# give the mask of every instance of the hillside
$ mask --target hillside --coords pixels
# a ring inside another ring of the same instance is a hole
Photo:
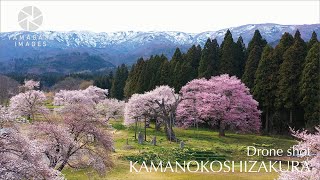
[[[13,59],[5,63],[2,68],[2,71],[8,73],[12,72],[27,73],[37,74],[48,73],[53,73],[66,74],[71,73],[92,72],[96,72],[116,67],[113,64],[99,56],[91,55],[84,53],[75,52],[73,53],[61,54],[50,57],[45,57],[23,58],[19,58]]]

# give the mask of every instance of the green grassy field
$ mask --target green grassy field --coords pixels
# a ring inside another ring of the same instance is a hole
[[[180,144],[169,142],[165,139],[164,132],[156,132],[153,127],[147,129],[147,142],[140,146],[134,138],[134,128],[126,128],[121,125],[121,122],[112,121],[111,123],[114,128],[113,133],[116,152],[112,154],[115,166],[104,176],[100,176],[91,170],[79,170],[65,169],[63,172],[66,178],[70,180],[104,179],[118,180],[122,179],[135,180],[161,180],[165,179],[184,180],[191,180],[200,179],[204,180],[208,179],[217,180],[223,179],[238,180],[248,180],[252,179],[259,180],[266,180],[278,178],[278,173],[244,173],[240,173],[236,167],[236,172],[232,173],[193,173],[151,172],[131,173],[129,169],[129,162],[125,157],[138,155],[143,152],[154,152],[156,153],[164,150],[169,152],[174,148],[178,148]],[[264,157],[252,157],[248,158],[246,155],[246,146],[253,146],[263,148],[280,148],[285,150],[296,143],[295,141],[287,137],[275,136],[246,135],[227,132],[225,137],[218,137],[218,132],[207,129],[186,129],[175,128],[175,130],[177,137],[185,142],[185,147],[200,150],[212,151],[219,155],[225,156],[227,160],[232,160],[236,161],[245,160],[268,160]],[[153,136],[157,136],[157,146],[150,145],[150,142]],[[129,145],[125,145],[128,138]]]

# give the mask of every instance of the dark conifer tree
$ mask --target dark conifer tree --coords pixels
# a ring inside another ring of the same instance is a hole
[[[201,48],[202,47],[193,45],[187,52],[185,56],[186,58],[185,57],[186,61],[184,62],[189,64],[186,66],[190,66],[191,68],[187,75],[188,76],[187,79],[190,80],[191,80],[197,77],[198,75],[198,70],[199,64],[201,57]]]
[[[135,93],[142,93],[148,90],[150,86],[150,82],[152,77],[153,77],[152,66],[155,62],[155,56],[151,56],[150,58],[146,60],[141,72],[139,75],[137,82],[136,82],[138,86],[137,91],[136,89]]]
[[[158,85],[160,84],[161,70],[161,66],[167,59],[164,55],[158,56],[160,55],[155,55],[154,58],[147,61],[148,66],[147,70],[147,74],[144,74],[147,80],[145,83],[148,84],[147,89],[143,89],[146,91],[152,90],[153,89]]]
[[[301,37],[300,32],[296,31],[294,39],[294,44],[290,48],[286,50],[283,56],[283,62],[280,66],[279,75],[279,87],[277,95],[277,100],[278,106],[283,107],[290,112],[289,115],[289,122],[292,126],[293,120],[293,112],[297,109],[300,102],[298,96],[299,98],[299,86],[300,76],[302,71],[302,67],[307,53],[306,52],[307,49],[306,44]]]
[[[178,87],[180,86],[181,79],[179,79],[181,76],[181,72],[182,64],[183,64],[182,60],[180,61],[176,61],[178,62],[172,63],[170,65],[172,69],[173,67],[172,71],[171,86],[175,88],[176,91],[178,91]],[[174,67],[171,66],[175,65],[174,66]]]
[[[255,30],[254,34],[252,38],[248,44],[248,49],[247,47],[248,54],[249,56],[249,54],[254,47],[257,46],[264,48],[264,47],[267,43],[268,42],[264,39],[262,37],[259,30]]]
[[[204,77],[208,79],[212,76],[215,76],[219,74],[219,44],[218,44],[216,39],[212,40],[209,37],[208,40],[206,42],[202,51],[201,58],[199,65],[198,72],[198,76],[199,78]]]
[[[255,81],[254,82],[253,94],[255,99],[259,102],[259,106],[263,109],[263,114],[265,115],[264,119],[265,124],[264,122],[265,131],[268,132],[269,130],[270,118],[270,113],[274,108],[275,95],[272,91],[272,87],[273,87],[272,83],[270,80],[272,77],[273,73],[272,69],[274,65],[274,63],[276,63],[272,58],[273,53],[273,49],[271,46],[267,45],[264,49],[262,54],[261,61],[260,61],[255,75],[256,77]]]
[[[112,83],[112,87],[110,93],[111,97],[119,99],[123,99],[124,97],[124,89],[126,81],[128,77],[128,69],[125,64],[122,64],[122,65],[118,67],[115,73],[115,75]]]
[[[108,89],[110,91],[112,86],[113,74],[111,70],[109,74],[110,75],[99,76],[94,79],[94,85],[100,88],[104,89]]]
[[[260,30],[256,30],[253,37],[249,43],[248,46],[248,59],[247,57],[244,73],[242,77],[243,82],[247,85],[250,89],[253,88],[255,76],[255,73],[257,69],[261,56],[263,49],[267,43],[265,39],[263,39],[259,31]]]
[[[283,60],[283,55],[286,50],[291,46],[293,45],[294,39],[291,34],[287,33],[284,33],[281,38],[279,43],[275,48],[272,55],[272,61],[273,59],[272,68],[269,70],[271,71],[271,75],[269,80],[269,84],[270,88],[269,94],[273,96],[271,100],[275,102],[276,102],[277,97],[276,96],[279,86],[278,87],[279,81],[279,73],[280,65],[282,64]],[[275,103],[274,108],[270,109],[270,123],[269,127],[275,132],[281,133],[286,131],[288,127],[286,119],[285,113],[283,113],[283,108],[279,106]]]
[[[160,68],[161,72],[160,73],[160,80],[159,85],[169,85],[171,77],[170,66],[170,64],[168,60],[164,61]]]
[[[180,69],[184,68],[182,66],[184,62],[184,58],[182,53],[181,52],[179,48],[177,48],[170,62],[171,70],[172,74],[171,75],[171,83],[170,85],[175,88],[175,89],[178,93],[179,89],[177,88],[182,87],[181,82],[183,80],[179,79],[182,78],[183,74],[183,71]]]
[[[165,85],[169,85],[170,72],[169,69],[170,71],[169,65],[169,61],[167,57],[163,54],[160,57],[159,64],[157,68],[156,66],[157,70],[156,72],[157,76],[156,76],[157,81],[156,85],[158,86],[160,85],[164,85],[161,81],[164,76],[162,68],[165,68],[167,72],[166,77],[165,76],[166,81]]]
[[[237,46],[235,42],[233,40],[231,32],[228,30],[225,35],[224,39],[221,45],[221,57],[219,66],[219,70],[221,74],[228,73],[226,74],[232,75],[236,75],[240,73],[238,73],[237,62]]]
[[[243,81],[246,85],[248,87],[252,90],[254,83],[256,70],[257,70],[260,59],[261,59],[262,49],[261,47],[256,45],[251,51],[249,54],[248,58],[246,62],[245,70],[242,79]]]
[[[112,85],[113,75],[113,71],[110,71],[108,77],[111,82]]]
[[[145,64],[145,60],[144,62],[143,58],[140,58],[136,61],[138,62],[134,65],[133,65],[131,69],[127,80],[125,86],[124,91],[126,99],[127,98],[128,98],[133,94],[138,92],[140,88],[141,84],[138,83],[139,78],[141,74],[143,71]]]
[[[318,42],[319,42],[317,38],[317,33],[316,35],[315,31],[313,31],[312,34],[311,38],[307,44],[308,50],[311,49],[311,48],[313,45],[314,44]]]
[[[239,68],[237,76],[240,78],[241,78],[244,72],[246,61],[246,49],[245,45],[243,41],[243,38],[240,36],[237,41],[236,43],[237,45],[237,56],[236,54],[238,65],[238,70]]]
[[[170,64],[172,69],[172,73],[174,70],[177,62],[182,62],[183,58],[182,59],[182,54],[179,48],[176,48],[176,49],[171,59]]]
[[[280,66],[283,62],[283,56],[286,50],[292,46],[294,42],[294,39],[292,35],[288,33],[284,33],[280,40],[279,44],[275,47],[272,57],[272,59],[276,62],[273,64],[272,71],[272,75],[270,81],[271,82],[272,82],[271,90],[273,91],[272,94],[277,94],[274,92],[278,91],[279,78],[279,74]],[[278,109],[281,107],[277,106],[275,107]]]
[[[179,92],[182,86],[186,84],[187,82],[191,80],[190,77],[191,79],[189,72],[191,72],[193,69],[191,65],[188,61],[184,60],[186,59],[186,55],[184,53],[183,57],[183,61],[176,64],[176,67],[174,73],[175,82],[174,87],[177,93],[178,92]]]
[[[302,72],[300,84],[300,86],[301,104],[304,109],[304,117],[307,127],[313,127],[320,124],[320,74],[319,70],[320,68],[319,64],[320,54],[319,56],[320,50],[320,43],[316,42],[309,51],[306,58],[305,62],[305,66]]]

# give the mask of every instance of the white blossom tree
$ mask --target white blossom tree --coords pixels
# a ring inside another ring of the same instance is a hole
[[[103,115],[104,115],[107,121],[111,118],[116,119],[118,119],[124,116],[124,111],[125,103],[126,102],[115,99],[107,99],[100,101],[97,105],[98,112]]]
[[[49,167],[46,161],[41,152],[42,146],[38,143],[36,141],[32,141],[22,134],[17,130],[13,128],[5,128],[0,130],[0,156],[1,154],[0,163],[0,179],[7,179],[5,180],[14,179],[30,179],[41,180],[45,179],[56,180],[60,180],[64,179],[61,173],[54,169]]]
[[[0,129],[3,128],[4,125],[7,124],[11,125],[12,123],[17,122],[26,122],[28,121],[24,118],[19,116],[14,115],[11,111],[9,111],[8,107],[4,106],[1,106],[0,104]]]
[[[105,127],[105,119],[98,111],[97,106],[100,102],[106,99],[107,91],[96,87],[91,86],[84,90],[67,91],[63,90],[56,94],[54,98],[54,104],[59,106],[56,111],[59,116],[55,119],[51,119],[47,122],[36,123],[33,125],[34,131],[32,131],[31,135],[34,139],[38,139],[45,147],[43,152],[50,162],[49,166],[58,170],[61,171],[67,166],[74,168],[86,168],[90,167],[98,171],[99,173],[104,174],[106,170],[112,166],[112,163],[110,155],[113,147],[113,141],[111,135]]]
[[[306,131],[298,132],[300,131],[293,131],[293,136],[299,139],[300,141],[298,147],[301,150],[305,150],[309,149],[311,157],[307,157],[308,159],[307,163],[308,163],[310,171],[306,170],[307,171],[292,171],[284,172],[280,174],[279,180],[319,180],[320,174],[320,126],[316,127],[315,126],[316,132],[313,134],[309,133]],[[307,156],[302,156],[305,157]]]
[[[40,83],[39,81],[29,80],[25,80],[24,83],[24,85],[20,87],[21,89],[21,91],[26,91],[35,89],[40,87]]]
[[[101,101],[106,99],[108,92],[108,90],[99,88],[95,86],[89,86],[87,89],[83,90],[62,90],[57,93],[56,94],[54,98],[54,104],[58,106],[64,106],[70,104],[74,104],[79,103],[86,104],[90,106],[94,106],[98,104]]]
[[[143,94],[135,94],[130,98],[126,104],[125,109],[125,124],[132,124],[136,122],[136,118],[142,117],[155,118],[159,118],[164,125],[165,132],[168,140],[172,141],[176,141],[176,137],[172,127],[173,127],[175,120],[175,112],[177,107],[181,100],[179,95],[175,93],[174,89],[168,86],[158,86],[154,90],[147,92]]]
[[[22,88],[24,92],[22,92],[14,96],[10,99],[10,104],[9,109],[13,114],[14,115],[23,117],[27,117],[28,120],[33,119],[31,120],[35,120],[36,115],[39,114],[44,114],[48,112],[48,110],[45,106],[45,101],[47,100],[45,95],[44,92],[38,90],[34,90],[34,88],[39,87],[39,82],[34,81],[32,80],[28,80],[30,81],[25,81],[25,83],[22,87]]]
[[[107,101],[106,96],[109,91],[93,86],[91,86],[84,90],[67,91],[63,90],[56,94],[54,98],[54,104],[58,106],[52,114],[45,116],[44,121],[38,122],[33,122],[23,134],[18,131],[19,127],[14,125],[1,128],[0,151],[1,156],[0,165],[0,179],[62,179],[60,172],[67,166],[71,168],[92,168],[103,175],[113,164],[110,155],[113,148],[113,143],[112,136],[106,128],[106,116],[114,116],[121,113],[121,107],[124,102],[117,102],[114,100]],[[22,117],[28,117],[34,120],[37,114],[48,112],[45,106],[46,97],[42,91],[33,89],[39,87],[39,83],[35,81],[25,81],[25,84],[20,88],[22,92],[11,98],[9,108],[0,106],[0,124],[10,123]],[[108,113],[106,114],[101,114],[100,110]],[[102,109],[105,108],[115,108],[108,110]],[[99,108],[99,105],[106,105]],[[114,107],[116,104],[119,108]],[[1,155],[5,155],[3,159]]]

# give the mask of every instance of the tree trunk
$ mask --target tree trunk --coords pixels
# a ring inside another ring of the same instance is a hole
[[[266,111],[265,122],[265,132],[267,132],[268,134],[269,130],[269,112],[268,107]]]
[[[67,163],[69,161],[66,160],[64,161],[63,162],[59,167],[57,170],[60,171],[62,171]]]
[[[57,161],[55,157],[50,155],[50,153],[46,152],[44,153],[49,160],[50,161],[49,166],[51,168],[55,168],[57,164]]]
[[[293,122],[293,112],[291,108],[290,110],[290,119],[289,122],[291,126]]]
[[[32,109],[31,114],[32,121],[35,121],[35,113]]]
[[[172,142],[175,142],[176,141],[176,137],[174,132],[172,128],[173,127],[168,127],[166,124],[165,128],[165,132],[168,140]]]
[[[165,128],[165,132],[168,140],[172,142],[175,142],[176,141],[176,137],[174,132],[172,128],[172,124],[171,126],[170,121],[171,120],[166,121]]]
[[[224,137],[225,136],[225,132],[224,128],[221,128],[220,126],[219,131],[219,137]]]
[[[161,123],[156,119],[155,124],[155,129],[156,131],[160,131],[161,127]]]
[[[147,141],[147,123],[146,116],[144,120],[145,120],[145,128],[144,126],[145,134],[145,141]]]
[[[135,121],[135,141],[137,138],[137,118]]]
[[[72,148],[70,145],[67,152],[67,154],[64,160],[57,170],[60,171],[62,171],[65,166],[68,162],[69,159],[71,155]]]
[[[219,137],[224,137],[225,135],[225,127],[221,121],[219,123]]]
[[[150,123],[151,119],[148,120],[150,121],[145,121],[146,128],[150,128]]]
[[[199,134],[199,132],[198,134],[199,130],[198,122],[196,123],[197,131],[197,137]]]

